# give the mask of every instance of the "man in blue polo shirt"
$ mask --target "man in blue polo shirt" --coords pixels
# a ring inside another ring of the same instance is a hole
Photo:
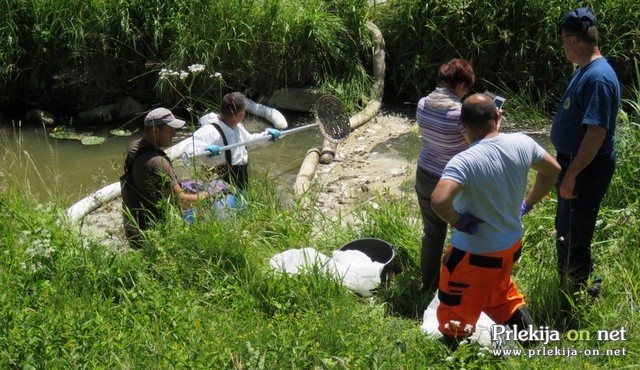
[[[615,72],[600,52],[598,45],[598,34],[595,23],[595,16],[589,8],[579,8],[565,13],[560,23],[559,32],[566,58],[578,66],[563,96],[552,124],[551,140],[557,152],[557,159],[562,169],[556,186],[558,191],[558,202],[555,221],[558,269],[562,282],[572,290],[584,287],[591,282],[588,292],[591,296],[598,296],[602,277],[593,276],[593,264],[591,254],[591,244],[600,204],[612,178],[616,164],[616,155],[614,147],[616,119],[620,103],[620,86]]]

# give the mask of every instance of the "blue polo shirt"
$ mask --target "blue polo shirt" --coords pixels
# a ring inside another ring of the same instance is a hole
[[[551,129],[551,141],[557,152],[568,155],[576,155],[586,131],[587,125],[593,125],[607,128],[607,133],[604,141],[597,155],[611,152],[614,148],[616,120],[620,102],[621,93],[620,86],[615,72],[604,57],[599,57],[575,72],[564,94],[553,121]]]

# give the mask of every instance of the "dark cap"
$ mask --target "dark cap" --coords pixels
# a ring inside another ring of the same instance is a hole
[[[558,33],[562,33],[561,32],[563,28],[572,29],[577,29],[586,30],[590,27],[595,25],[595,17],[593,13],[590,8],[583,7],[565,13],[561,20],[559,26]]]
[[[171,111],[165,108],[156,108],[148,113],[144,120],[145,127],[159,126],[164,125],[168,125],[174,128],[180,128],[185,125],[185,121],[175,118]]]

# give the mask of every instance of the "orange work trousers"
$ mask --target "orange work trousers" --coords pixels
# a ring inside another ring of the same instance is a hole
[[[523,295],[519,292],[511,275],[515,262],[519,259],[521,251],[521,241],[519,240],[506,250],[484,254],[476,254],[462,251],[449,245],[443,257],[440,273],[439,288],[438,296],[440,301],[437,311],[439,330],[443,335],[457,337],[466,337],[475,331],[475,326],[482,311],[498,324],[505,324],[513,315],[518,308],[526,305]]]

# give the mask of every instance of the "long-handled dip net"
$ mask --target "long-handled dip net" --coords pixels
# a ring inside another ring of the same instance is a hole
[[[340,100],[336,97],[332,95],[324,95],[317,100],[315,104],[315,113],[319,123],[308,126],[318,125],[321,133],[326,140],[333,143],[340,143],[347,139],[351,130],[349,119]]]
[[[319,127],[320,132],[327,141],[334,143],[340,143],[347,139],[351,130],[349,119],[340,100],[336,97],[332,95],[324,95],[317,100],[315,104],[315,116],[319,122],[288,130],[282,131],[281,136],[311,129],[315,127]],[[229,150],[233,148],[271,139],[271,135],[267,134],[264,136],[243,142],[241,142],[220,147],[220,151]],[[197,153],[192,157],[186,152],[182,153],[181,158],[185,165],[189,165],[194,158],[210,155],[210,152],[206,152]]]

